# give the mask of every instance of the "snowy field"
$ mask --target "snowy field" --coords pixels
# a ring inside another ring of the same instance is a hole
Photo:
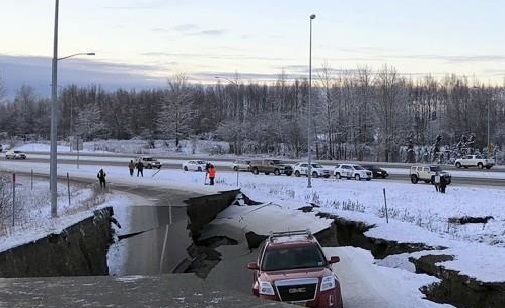
[[[505,268],[499,265],[505,257],[505,214],[502,210],[501,200],[505,198],[505,189],[480,186],[460,186],[453,184],[448,186],[446,194],[437,193],[432,185],[426,184],[413,184],[388,180],[361,181],[313,178],[312,188],[308,189],[306,177],[254,175],[243,171],[239,175],[239,186],[249,198],[265,203],[261,208],[265,226],[278,224],[280,214],[301,223],[299,229],[320,227],[320,222],[315,222],[314,213],[303,213],[297,209],[309,203],[319,206],[315,211],[326,212],[375,226],[365,235],[401,242],[422,243],[432,246],[441,246],[449,248],[429,253],[452,254],[456,260],[440,263],[440,265],[485,282],[505,281]],[[100,167],[105,169],[109,183],[131,186],[153,186],[207,193],[236,188],[236,172],[220,172],[219,167],[215,186],[204,185],[206,173],[167,169],[155,170],[144,170],[144,177],[130,177],[126,165],[128,159],[124,158],[125,167],[114,167],[101,164],[94,167],[59,164],[57,172],[61,175],[68,173],[71,178],[88,178],[96,180],[96,173]],[[0,170],[8,171],[48,173],[48,163],[32,163],[28,161],[0,161]],[[448,223],[448,218],[465,216],[494,217],[486,224],[475,224],[457,225]],[[391,258],[374,262],[378,264],[412,270],[412,265],[405,261],[410,254],[399,256],[402,260]],[[122,193],[108,194],[104,204],[127,206],[132,205],[132,200]],[[48,224],[62,228],[72,220],[61,217],[61,221],[50,221],[49,204],[46,209],[38,209],[41,218],[47,218]],[[1,237],[0,249],[4,249],[30,237],[26,234],[15,240],[16,231],[9,237]],[[428,279],[424,276],[415,275],[410,278],[413,285],[424,285]],[[387,203],[389,222],[386,223],[384,207],[384,191]],[[401,281],[406,274],[390,272]],[[463,176],[480,172],[457,171]],[[63,192],[59,202],[64,207],[65,197]],[[406,171],[402,169],[388,170],[392,173]],[[494,174],[489,172],[482,172],[482,177]],[[308,214],[314,220],[306,220]],[[80,215],[90,214],[84,210]],[[420,252],[411,255],[426,254]]]

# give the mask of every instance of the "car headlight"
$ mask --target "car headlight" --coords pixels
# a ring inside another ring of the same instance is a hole
[[[266,281],[259,281],[259,294],[264,295],[275,295],[274,290],[271,283]]]
[[[329,290],[335,288],[335,279],[333,275],[329,276],[326,276],[322,278],[321,282],[321,286],[320,291],[324,291]]]

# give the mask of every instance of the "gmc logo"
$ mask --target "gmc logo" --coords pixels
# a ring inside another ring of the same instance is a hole
[[[287,291],[291,294],[296,293],[304,293],[306,292],[306,288],[302,287],[300,288],[292,288]]]

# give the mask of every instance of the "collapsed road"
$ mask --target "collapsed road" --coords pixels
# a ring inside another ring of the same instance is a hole
[[[130,190],[140,194],[133,200],[137,203],[132,208],[106,208],[95,211],[95,215],[56,234],[52,234],[34,242],[21,245],[0,253],[0,276],[9,278],[0,278],[0,307],[30,307],[42,305],[46,307],[71,307],[108,306],[133,307],[149,306],[154,307],[282,307],[286,304],[261,301],[251,295],[210,284],[193,274],[168,274],[174,272],[187,272],[197,258],[190,254],[194,236],[223,208],[228,206],[237,193],[230,191],[215,195],[204,195],[187,192],[143,187]],[[112,246],[107,257],[105,243],[109,246],[113,235],[112,224],[117,231],[116,238],[123,238],[116,243],[124,248],[121,252]],[[123,215],[112,216],[115,210]],[[188,214],[195,218],[190,221]]]

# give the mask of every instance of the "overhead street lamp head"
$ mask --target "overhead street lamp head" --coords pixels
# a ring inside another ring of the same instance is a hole
[[[64,60],[70,58],[77,56],[84,56],[82,55],[89,56],[94,56],[95,54],[95,52],[88,52],[86,53],[77,53],[66,56],[65,57],[57,58],[58,61]]]
[[[315,19],[316,15],[315,14],[311,14],[313,15],[310,15],[310,19]]]

